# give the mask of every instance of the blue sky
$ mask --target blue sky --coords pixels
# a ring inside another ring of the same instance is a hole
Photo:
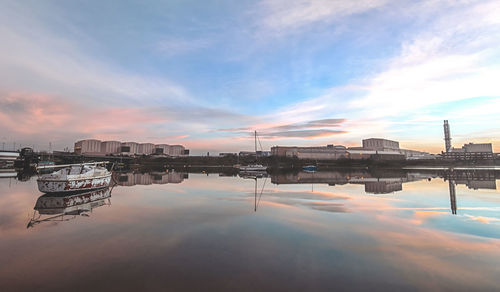
[[[500,135],[500,6],[497,1],[397,1],[375,0],[341,1],[327,0],[197,1],[0,1],[0,102],[1,142],[10,145],[14,142],[45,149],[51,141],[56,148],[71,146],[75,140],[86,138],[129,141],[184,144],[195,153],[248,150],[252,148],[250,133],[255,130],[261,133],[264,148],[276,145],[319,145],[334,144],[357,145],[365,137],[383,137],[401,141],[401,146],[437,152],[442,149],[442,120],[449,118],[455,147],[467,142],[493,142],[496,150]]]

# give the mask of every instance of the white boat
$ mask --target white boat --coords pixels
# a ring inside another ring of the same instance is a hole
[[[101,162],[99,163],[87,163],[81,164],[65,165],[64,168],[54,172],[40,176],[37,180],[38,188],[41,192],[48,193],[73,192],[80,191],[85,191],[107,187],[109,186],[111,179],[111,172],[107,170],[104,166],[106,162]]]
[[[240,170],[238,171],[245,172],[263,171],[267,171],[268,166],[264,166],[260,164],[256,164],[244,165],[243,166],[238,164],[234,166]],[[255,150],[256,162],[257,162],[258,153],[257,152],[257,131],[254,131],[255,146]]]

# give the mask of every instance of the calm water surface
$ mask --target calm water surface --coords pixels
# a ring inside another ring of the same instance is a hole
[[[36,176],[24,182],[11,178],[0,179],[0,291],[53,291],[57,290],[88,291],[192,290],[197,291],[273,291],[389,290],[500,290],[500,193],[497,188],[499,173],[458,173],[443,177],[430,173],[369,173],[345,171],[289,174],[269,177],[230,177],[217,174],[152,173],[115,174],[118,185],[109,191],[89,194],[91,202],[63,210],[68,215],[48,214],[42,207],[61,199],[41,196],[36,187]]]

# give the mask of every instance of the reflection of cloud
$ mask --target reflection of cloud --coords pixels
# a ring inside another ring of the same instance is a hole
[[[259,192],[259,205],[265,205],[277,207],[303,207],[320,211],[339,213],[345,213],[349,212],[343,203],[338,203],[338,201],[352,199],[348,195],[325,192],[299,191],[294,191],[280,190],[276,188],[266,188],[266,191],[261,194]],[[228,198],[220,198],[220,200],[237,201],[249,201],[255,199],[254,194],[249,194],[247,191],[247,196],[239,198],[230,197]]]
[[[484,224],[489,224],[495,222],[500,222],[500,219],[491,217],[475,216],[470,215],[466,214],[464,214],[464,216],[472,220],[480,222]]]
[[[420,210],[416,210],[415,213],[416,220],[415,221],[416,224],[422,224],[422,223],[430,218],[431,218],[443,215],[446,215],[450,212],[440,211],[435,211],[427,210],[429,211]]]
[[[345,213],[349,212],[346,208],[344,204],[333,203],[315,202],[311,202],[309,203],[305,203],[301,205],[308,206],[311,208],[316,210],[329,212],[336,213]]]

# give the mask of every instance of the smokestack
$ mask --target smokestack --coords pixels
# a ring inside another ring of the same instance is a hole
[[[450,131],[449,127],[448,120],[444,120],[444,132],[445,148],[446,152],[449,152],[451,148],[451,142]]]

